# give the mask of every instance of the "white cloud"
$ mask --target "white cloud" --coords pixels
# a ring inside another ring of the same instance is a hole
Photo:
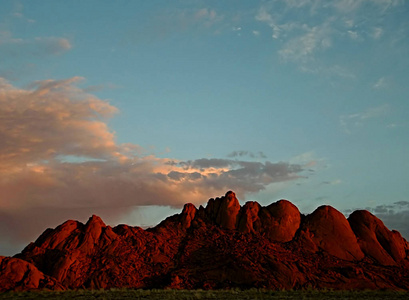
[[[278,39],[282,30],[276,23],[272,16],[267,10],[265,7],[261,7],[258,12],[258,13],[255,18],[258,21],[265,23],[272,28],[273,31],[272,36],[273,39]]]
[[[359,114],[359,118],[363,120],[368,119],[377,118],[385,115],[390,109],[389,105],[387,104],[386,104],[379,106],[370,108],[365,111],[364,112]]]
[[[378,6],[383,11],[387,10],[387,9],[402,5],[405,3],[405,0],[371,0],[370,2]]]
[[[379,89],[386,88],[387,86],[387,79],[386,81],[385,77],[381,77],[381,79],[380,77],[374,85],[373,83],[373,88],[375,89]]]
[[[332,46],[330,31],[329,27],[325,24],[321,26],[310,27],[306,25],[302,25],[303,34],[295,37],[289,40],[279,52],[280,55],[284,60],[289,61],[300,62],[304,63],[309,61],[313,59],[316,52],[322,51]]]
[[[276,0],[277,1],[264,2],[259,8],[255,16],[256,20],[267,25],[271,30],[271,36],[275,41],[274,46],[278,54],[283,60],[297,65],[299,69],[304,72],[328,74],[330,69],[335,69],[329,62],[338,66],[343,65],[344,72],[339,74],[350,74],[347,63],[339,55],[331,56],[337,49],[336,45],[348,43],[362,43],[369,40],[378,40],[383,37],[388,29],[388,21],[404,2],[392,0],[348,0],[328,1],[312,0],[308,1]],[[342,76],[348,78],[354,78],[355,76]],[[336,71],[331,73],[336,75]]]
[[[349,30],[348,32],[348,36],[349,35],[351,39],[356,40],[357,40],[359,36],[357,32],[355,31]]]
[[[364,7],[364,5],[371,5],[378,9],[380,12],[384,12],[390,8],[391,8],[404,4],[404,0],[339,0],[337,1],[332,1],[333,6],[338,10],[343,13],[349,13],[354,12]]]
[[[267,23],[270,26],[274,24],[274,23],[273,19],[271,15],[266,8],[267,7],[262,6],[258,11],[257,15],[255,17],[256,20],[258,21]]]
[[[390,109],[389,104],[386,104],[375,107],[369,108],[363,112],[347,115],[342,115],[339,120],[341,127],[345,133],[351,134],[353,129],[361,126],[370,119],[374,119],[382,117],[386,115]]]
[[[384,30],[380,27],[375,27],[373,30],[372,37],[375,39],[379,39],[383,36],[384,32]]]
[[[337,0],[339,1],[335,1],[331,2],[334,7],[341,12],[346,13],[350,13],[359,9],[364,2],[366,0]]]
[[[194,22],[201,23],[206,27],[211,27],[219,22],[223,19],[223,16],[219,15],[214,9],[205,8],[201,8],[203,9],[199,9],[194,15],[194,19],[193,17]],[[185,15],[181,18],[186,21],[191,22],[189,19],[189,15]]]
[[[347,28],[351,28],[354,27],[354,23],[355,23],[353,19],[348,19],[346,20],[345,21],[345,25]]]

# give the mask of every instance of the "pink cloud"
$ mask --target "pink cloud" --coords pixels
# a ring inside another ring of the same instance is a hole
[[[79,88],[77,84],[83,78],[76,77],[63,80],[46,80],[33,83],[29,89],[16,88],[4,80],[0,80],[0,164],[0,217],[9,226],[0,226],[0,239],[21,243],[37,237],[46,227],[55,226],[67,219],[85,220],[90,214],[99,214],[109,222],[115,223],[141,205],[163,205],[179,207],[188,201],[200,205],[210,197],[222,195],[229,189],[235,190],[243,200],[247,193],[260,191],[272,183],[297,179],[302,169],[300,165],[284,163],[238,161],[229,159],[201,159],[186,162],[143,155],[140,146],[132,144],[116,144],[114,132],[108,128],[106,121],[118,112],[117,108]]]

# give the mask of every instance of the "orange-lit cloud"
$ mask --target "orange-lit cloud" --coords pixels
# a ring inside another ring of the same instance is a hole
[[[108,127],[106,121],[119,111],[115,107],[79,88],[76,84],[83,78],[75,77],[64,80],[46,80],[33,83],[28,90],[15,87],[2,78],[0,82],[0,219],[10,225],[0,226],[0,238],[10,241],[33,239],[47,227],[56,225],[68,219],[84,219],[95,213],[114,223],[140,205],[166,205],[178,207],[187,202],[202,203],[210,197],[224,194],[229,189],[234,189],[243,199],[247,193],[261,190],[271,183],[299,179],[302,168],[299,164],[261,162],[227,159],[199,159],[191,161],[180,161],[143,154],[139,145],[116,143],[114,133]]]

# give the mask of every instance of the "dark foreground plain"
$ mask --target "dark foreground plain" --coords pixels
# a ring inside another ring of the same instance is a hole
[[[0,293],[0,299],[78,299],[76,300],[88,299],[159,299],[167,300],[174,299],[192,300],[197,299],[290,299],[370,299],[383,299],[409,299],[409,292],[405,291],[340,291],[318,290],[292,291],[276,291],[257,289],[241,290],[237,289],[225,290],[174,290],[170,289],[166,290],[118,289],[111,289],[109,290],[89,290],[67,291],[47,291],[13,292]]]

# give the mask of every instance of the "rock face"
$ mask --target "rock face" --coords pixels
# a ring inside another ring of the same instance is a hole
[[[309,215],[303,216],[295,206],[288,201],[282,200],[265,207],[255,202],[248,202],[241,207],[234,193],[230,191],[221,197],[209,200],[206,206],[197,208],[191,204],[186,204],[181,213],[167,218],[155,227],[146,230],[125,225],[107,226],[98,216],[92,216],[85,225],[76,221],[68,221],[54,229],[47,229],[35,242],[30,244],[15,258],[0,258],[0,287],[5,290],[50,288],[48,289],[111,288],[116,287],[205,289],[238,287],[242,288],[299,289],[308,287],[342,289],[409,289],[409,245],[397,232],[388,230],[379,219],[365,211],[356,211],[347,219],[339,212],[330,206],[322,206]]]

